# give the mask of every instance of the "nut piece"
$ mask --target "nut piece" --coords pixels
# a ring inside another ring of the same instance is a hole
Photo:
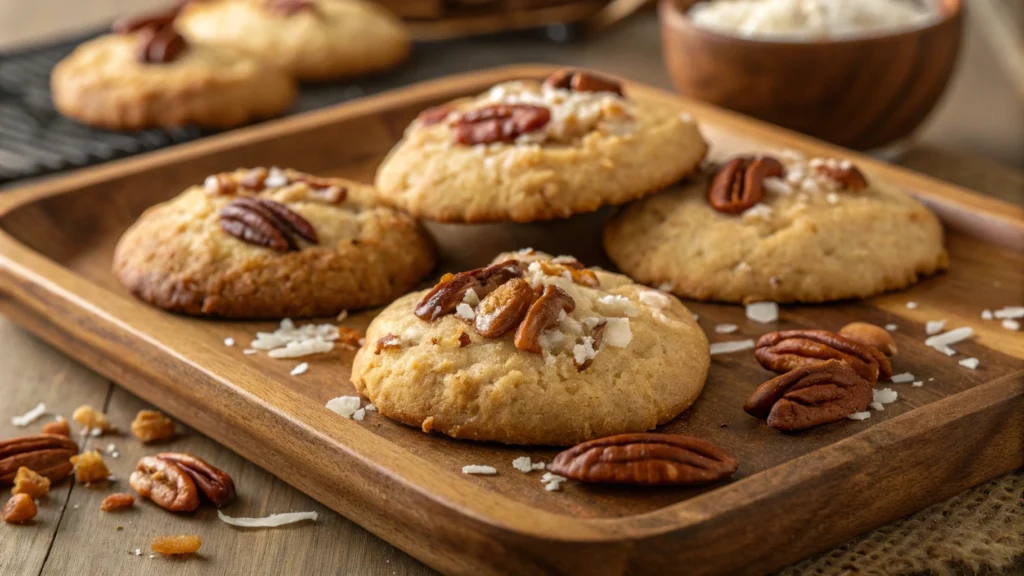
[[[554,72],[545,80],[544,84],[553,88],[564,89],[580,92],[611,92],[623,96],[622,84],[615,80],[592,73],[566,69]]]
[[[423,110],[417,117],[417,119],[421,125],[428,126],[443,122],[453,110],[452,106],[448,104],[444,104]]]
[[[29,468],[23,466],[18,468],[14,482],[14,486],[11,491],[12,494],[26,494],[34,499],[40,498],[48,494],[52,482],[47,478],[38,474]]]
[[[415,315],[424,320],[435,320],[442,316],[453,313],[469,289],[473,289],[479,298],[484,298],[504,283],[514,278],[521,277],[522,269],[519,262],[515,260],[509,260],[484,268],[480,268],[456,274],[445,274],[438,284],[423,297],[414,310]]]
[[[374,354],[378,355],[385,349],[397,348],[401,347],[401,341],[400,337],[392,333],[388,333],[382,337],[376,342]]]
[[[556,325],[559,320],[559,313],[563,310],[567,313],[571,313],[575,308],[575,302],[565,291],[555,285],[547,285],[542,294],[530,307],[525,318],[519,326],[515,335],[515,346],[521,350],[538,353],[542,351],[539,342],[539,338],[543,331]]]
[[[63,420],[49,422],[43,426],[42,433],[47,434],[52,434],[61,435],[66,437],[70,437],[70,429],[67,421],[62,419]]]
[[[882,327],[872,324],[864,322],[853,322],[845,326],[839,330],[838,334],[854,342],[877,349],[887,356],[892,356],[897,354],[898,349],[891,334]]]
[[[678,485],[691,486],[715,482],[729,477],[738,470],[739,462],[716,446],[693,437],[654,433],[620,434],[585,442],[558,454],[548,468],[553,473],[584,482],[654,485]]]
[[[218,508],[222,507],[232,502],[235,497],[235,487],[232,479],[225,473],[202,459],[186,453],[159,453],[156,457],[162,460],[176,464],[190,477],[206,497]]]
[[[16,494],[10,498],[0,511],[5,522],[13,524],[19,524],[27,522],[31,520],[37,515],[38,511],[36,504],[30,496],[26,494]]]
[[[175,427],[173,421],[160,412],[153,410],[140,410],[131,425],[132,434],[137,438],[144,443],[152,442],[169,438],[175,436]]]
[[[163,555],[183,555],[196,553],[202,545],[202,538],[198,535],[174,535],[170,536],[162,536],[154,538],[151,543],[151,547],[153,551]]]
[[[521,278],[514,278],[499,287],[484,298],[477,307],[475,319],[475,327],[479,334],[486,338],[496,338],[504,334],[518,325],[526,315],[534,299],[534,293],[530,283]]]
[[[829,162],[815,166],[815,170],[820,174],[826,177],[836,184],[840,190],[855,192],[867,188],[868,183],[862,172],[849,162],[842,162],[838,163]]]
[[[102,454],[95,450],[84,452],[70,458],[70,462],[74,467],[76,480],[80,483],[89,483],[105,480],[111,475],[102,458]]]
[[[180,467],[176,464],[153,456],[142,457],[137,465],[137,469],[130,475],[129,482],[133,489],[142,497],[148,498],[163,509],[173,512],[194,511],[199,505],[199,492],[192,478]]]
[[[312,244],[318,244],[318,237],[312,225],[305,219],[282,204],[265,198],[244,197],[235,199],[222,209],[219,216],[220,227],[229,234],[247,243],[283,252],[300,250],[296,238],[301,238]]]
[[[303,10],[310,10],[316,13],[316,6],[314,0],[265,0],[264,5],[268,11],[287,17],[295,14]]]
[[[115,430],[104,414],[88,405],[84,405],[77,408],[73,414],[73,419],[84,426],[87,431],[98,429],[104,432],[109,432]]]
[[[123,17],[115,21],[112,26],[112,32],[120,34],[134,32],[145,28],[158,29],[166,27],[171,25],[179,14],[183,6],[184,2],[178,2],[171,8],[160,11],[137,15]]]
[[[66,436],[40,434],[40,435],[21,437],[0,441],[0,485],[10,485],[14,483],[17,470],[24,466],[47,478],[52,482],[58,482],[69,476],[73,466],[69,459],[78,452],[78,445]]]
[[[802,366],[768,381],[759,386],[743,408],[746,412],[758,418],[767,419],[768,426],[784,431],[796,431],[840,420],[853,413],[865,410],[873,398],[872,385],[860,376],[847,364],[838,360],[828,360]]]
[[[463,113],[455,123],[455,137],[457,142],[464,145],[488,144],[499,142],[513,142],[521,135],[541,129],[550,121],[551,113],[547,107],[523,104],[495,104]]]
[[[102,502],[100,507],[102,511],[108,512],[125,508],[129,508],[134,505],[135,497],[128,493],[115,493],[107,496]]]
[[[715,174],[708,188],[708,201],[716,211],[731,214],[741,213],[758,203],[764,196],[763,180],[768,177],[781,177],[784,173],[784,167],[777,159],[765,156],[756,157],[742,156],[730,160]]]
[[[600,286],[599,279],[594,271],[586,268],[577,261],[571,261],[557,262],[546,260],[539,260],[537,263],[543,273],[550,276],[563,276],[568,272],[574,283],[589,287],[595,288]]]
[[[142,63],[157,64],[169,63],[177,60],[187,47],[187,43],[184,37],[171,26],[166,26],[161,28],[146,28],[138,32],[140,42],[137,59]]]
[[[892,370],[890,362],[878,349],[860,344],[834,333],[823,330],[789,330],[764,334],[757,342],[754,353],[760,364],[767,369],[782,374],[794,369],[824,360],[833,359],[839,360],[849,365],[862,378],[873,384],[881,376],[888,378],[892,376]]]

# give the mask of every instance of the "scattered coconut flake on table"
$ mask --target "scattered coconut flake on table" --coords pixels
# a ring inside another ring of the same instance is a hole
[[[959,361],[960,365],[975,371],[979,365],[980,361],[976,358],[970,357],[972,358],[967,358]]]
[[[746,305],[746,317],[751,320],[761,323],[770,323],[778,320],[778,305],[774,302],[759,302]]]
[[[918,307],[918,303],[913,301],[912,301],[905,303],[906,308],[911,309],[915,309]]]
[[[949,356],[953,356],[956,352],[949,346],[963,341],[969,338],[973,335],[973,329],[969,327],[961,327],[936,335],[932,336],[926,339],[925,344]]]
[[[44,403],[40,402],[33,408],[27,412],[19,416],[15,416],[11,418],[12,424],[17,427],[25,427],[32,423],[40,417],[46,412],[46,407]]]
[[[890,332],[896,332],[898,329],[898,325],[893,323],[890,323],[885,325],[885,329]]]
[[[1004,319],[1011,319],[1024,318],[1024,306],[1009,306],[995,311],[993,314],[995,318]]]
[[[325,353],[333,350],[334,345],[333,342],[313,339],[308,340],[289,342],[282,348],[273,349],[268,352],[268,356],[275,359],[296,358],[309,355]]]
[[[243,354],[248,355],[253,355],[258,354],[259,351],[255,349],[248,348],[243,350]]]
[[[923,381],[915,381],[912,383],[912,387],[923,387],[924,383]]]
[[[878,411],[884,410],[884,404],[894,403],[898,397],[898,393],[888,388],[885,388],[880,390],[877,389],[873,390],[873,401],[870,403],[870,407]]]
[[[310,324],[297,328],[292,320],[286,318],[282,320],[278,329],[273,332],[257,332],[257,338],[250,343],[250,349],[267,350],[270,357],[275,358],[293,358],[306,355],[329,352],[334,348],[333,342],[340,337],[337,326],[330,324]]]
[[[277,527],[288,524],[309,520],[316,522],[318,518],[317,512],[294,512],[274,514],[265,517],[255,518],[236,518],[225,515],[222,510],[217,510],[218,516],[223,522],[233,526],[247,528],[266,528]]]
[[[377,407],[372,403],[368,403],[363,409],[367,412],[375,412],[377,411]]]
[[[295,367],[290,373],[292,375],[299,375],[303,374],[307,372],[309,368],[309,364],[306,362],[302,362]]]
[[[1018,331],[1020,330],[1020,323],[1015,320],[1011,319],[1004,319],[1001,323],[1004,328],[1009,330]]]
[[[710,353],[711,355],[731,353],[755,348],[755,342],[751,339],[745,340],[710,343]]]
[[[343,396],[329,400],[325,406],[330,410],[346,418],[351,419],[356,411],[360,409],[360,398],[356,396]]]
[[[901,383],[912,382],[914,379],[914,374],[907,372],[899,374],[894,375],[890,378],[892,383]]]
[[[467,465],[462,468],[462,474],[489,475],[496,475],[497,471],[495,467],[483,465]]]
[[[982,311],[981,315],[982,319],[989,320],[995,319],[992,311],[987,309]]]
[[[718,324],[715,328],[715,332],[726,334],[735,332],[739,328],[733,324]]]
[[[865,411],[863,412],[855,412],[848,415],[847,418],[853,420],[860,421],[868,419],[871,417],[870,411]]]
[[[543,462],[532,462],[530,457],[523,456],[517,458],[512,461],[512,467],[524,473],[528,473],[534,470],[544,470],[547,465]]]
[[[567,480],[566,478],[549,472],[547,472],[541,477],[541,482],[545,484],[545,490],[550,491],[559,491],[561,484]]]
[[[364,420],[366,412],[364,408],[360,408],[355,411],[352,416],[352,420],[360,421]]]
[[[224,339],[224,345],[228,347],[232,347],[235,346],[235,341],[233,338],[229,337]]]
[[[939,333],[943,331],[946,323],[945,319],[941,320],[935,321],[927,321],[925,330],[927,335],[934,335]]]

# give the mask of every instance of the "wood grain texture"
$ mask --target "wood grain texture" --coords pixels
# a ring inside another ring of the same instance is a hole
[[[909,136],[923,121],[938,101],[951,78],[960,45],[962,25],[961,0],[942,0],[943,18],[932,25],[899,33],[845,40],[800,42],[762,41],[713,33],[693,26],[684,14],[697,0],[661,0],[658,7],[662,25],[663,57],[674,84],[682,95],[715,104],[847,147],[862,150],[878,148]]]
[[[422,108],[510,77],[543,75],[548,69],[519,68],[450,79],[214,138],[134,160],[115,163],[0,198],[0,291],[10,296],[1,310],[64,350],[428,564],[453,573],[640,573],[691,565],[693,573],[757,573],[776,568],[1020,465],[1024,460],[1024,367],[1021,336],[981,323],[979,309],[1024,302],[1023,221],[1018,208],[854,155],[867,171],[907,187],[948,215],[971,214],[966,223],[949,218],[953,271],[893,296],[826,307],[787,307],[777,325],[750,324],[738,307],[694,304],[706,329],[721,321],[740,325],[739,337],[795,326],[836,328],[852,320],[899,323],[897,371],[935,379],[922,388],[900,387],[901,400],[865,423],[843,422],[794,436],[776,434],[738,410],[754,386],[768,376],[747,353],[714,358],[708,389],[695,406],[665,429],[698,434],[730,450],[743,464],[734,482],[701,490],[627,491],[569,485],[563,493],[546,493],[537,478],[511,470],[510,461],[521,454],[548,461],[555,451],[466,443],[425,435],[372,414],[363,423],[343,420],[322,408],[328,398],[353,392],[347,380],[352,351],[339,350],[310,360],[310,372],[298,378],[287,374],[297,362],[245,356],[221,343],[227,335],[242,343],[271,324],[199,321],[165,314],[128,298],[109,277],[109,259],[116,237],[144,208],[223,168],[249,164],[278,164],[366,180],[407,122]],[[588,263],[603,264],[597,240],[606,211],[547,225],[431,226],[445,253],[445,269],[477,266],[502,249],[525,246],[574,253]],[[702,123],[719,154],[781,146],[834,154],[832,147],[703,105],[683,103]],[[971,372],[924,346],[920,313],[943,313],[976,327],[982,337],[957,349],[982,360],[981,369]],[[466,477],[458,471],[469,463],[495,465],[502,473],[488,478]],[[365,311],[345,323],[362,329],[373,315]],[[632,85],[629,89],[668,99],[673,97]],[[911,312],[902,303],[911,299],[921,304]]]

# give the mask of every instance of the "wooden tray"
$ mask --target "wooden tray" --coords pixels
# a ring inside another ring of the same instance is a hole
[[[456,574],[765,573],[1024,465],[1024,336],[980,319],[981,309],[1024,304],[1024,210],[764,124],[642,86],[629,85],[628,90],[674,101],[700,119],[717,155],[787,146],[816,154],[842,154],[921,197],[946,220],[952,272],[926,280],[911,290],[830,306],[784,306],[779,323],[764,326],[746,320],[741,306],[693,304],[712,341],[754,337],[769,330],[804,326],[836,329],[851,320],[898,324],[896,372],[912,372],[925,386],[894,385],[901,398],[865,422],[846,421],[793,435],[779,434],[740,410],[753,388],[768,377],[749,352],[714,357],[706,390],[693,408],[665,427],[669,432],[691,433],[717,443],[743,462],[733,481],[701,490],[591,487],[570,483],[559,492],[545,492],[536,472],[527,476],[511,468],[512,458],[525,455],[548,462],[556,450],[519,448],[455,441],[398,425],[373,412],[362,422],[346,420],[324,409],[325,400],[354,392],[348,381],[351,350],[312,358],[308,374],[290,377],[294,362],[240,353],[257,329],[270,329],[271,323],[213,322],[170,315],[136,302],[117,286],[109,271],[112,249],[121,232],[148,206],[171,197],[208,174],[242,165],[286,165],[313,172],[370,180],[379,161],[420,109],[507,79],[544,76],[551,69],[535,66],[493,70],[438,81],[101,166],[0,197],[0,310],[56,346],[428,564]],[[598,238],[608,210],[563,221],[527,225],[429,226],[441,245],[444,270],[479,266],[499,251],[527,246],[579,256],[586,263],[607,265]],[[950,327],[973,325],[978,336],[955,347],[962,353],[950,359],[924,346],[924,320],[945,318]],[[490,464],[501,472],[492,478],[461,475],[465,464]],[[739,333],[722,337],[710,328],[723,321],[740,325]],[[350,317],[345,324],[362,330],[373,315],[370,311]],[[981,359],[976,372],[956,364],[967,355]],[[229,335],[241,344],[230,349],[221,342]]]

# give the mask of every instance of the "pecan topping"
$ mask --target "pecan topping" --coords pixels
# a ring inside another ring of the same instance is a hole
[[[316,11],[315,0],[265,0],[265,6],[269,11],[286,16],[291,16],[303,10],[307,10]]]
[[[891,365],[887,358],[877,349],[857,343],[844,337],[825,330],[790,330],[767,333],[760,337],[755,348],[755,356],[763,367],[780,374],[823,360],[834,359],[839,360],[850,366],[861,377],[871,383],[875,383],[880,375],[887,378],[892,375]]]
[[[176,463],[153,456],[145,456],[138,462],[136,471],[131,473],[129,482],[133,489],[142,497],[151,499],[154,503],[168,511],[175,512],[194,511],[199,505],[198,490],[192,478]]]
[[[441,122],[446,119],[453,110],[451,106],[447,104],[432,107],[422,111],[417,117],[417,120],[424,126],[430,126]]]
[[[840,329],[838,334],[848,339],[863,345],[875,348],[887,356],[892,356],[896,354],[898,350],[893,338],[891,334],[883,328],[876,325],[864,322],[855,322],[847,325]]]
[[[514,340],[516,348],[526,351],[540,353],[541,349],[539,338],[543,331],[556,325],[559,320],[559,313],[564,310],[567,314],[575,310],[575,302],[565,291],[555,285],[547,285],[542,294],[530,307],[525,318],[517,329]]]
[[[379,339],[376,343],[374,354],[378,355],[385,349],[400,347],[401,343],[400,337],[394,334],[389,333]]]
[[[739,462],[716,446],[696,438],[670,434],[646,433],[617,435],[585,442],[558,454],[549,467],[553,473],[584,482],[654,485],[678,485],[691,486],[714,482],[728,478],[738,469]]]
[[[763,180],[768,177],[781,177],[784,173],[783,165],[777,160],[771,157],[750,157],[742,156],[731,160],[718,170],[708,188],[708,199],[713,208],[721,212],[731,214],[741,213],[758,203],[764,196]]]
[[[258,167],[251,170],[237,182],[239,185],[247,189],[257,192],[261,191],[265,189],[265,182],[270,173],[268,169],[262,167]],[[230,180],[230,176],[226,174],[217,174],[219,184],[220,182],[219,176],[227,176]]]
[[[558,262],[545,260],[539,260],[538,264],[543,272],[547,275],[556,276],[561,276],[568,273],[574,283],[594,288],[599,287],[600,283],[595,272],[584,267],[582,263],[575,261]]]
[[[26,467],[55,483],[61,481],[71,473],[73,466],[69,459],[78,453],[78,445],[66,436],[45,434],[20,437],[0,441],[0,485],[11,485],[14,481],[19,467]]]
[[[232,502],[235,497],[235,487],[232,479],[225,473],[202,459],[186,453],[160,453],[155,456],[162,460],[176,464],[190,477],[208,499],[218,508],[222,507]]]
[[[865,410],[872,399],[872,385],[847,364],[838,360],[816,361],[797,368],[763,383],[746,403],[744,410],[755,417],[765,419],[770,427],[785,431],[795,431],[840,420],[852,413]]]
[[[283,205],[264,198],[246,198],[236,198],[220,211],[220,225],[226,232],[247,243],[265,247],[278,251],[286,251],[299,250],[295,235],[313,244],[318,244],[317,235],[311,224],[303,218]]]
[[[159,29],[170,27],[179,14],[185,2],[183,2],[165,10],[147,13],[135,16],[127,16],[120,18],[113,23],[112,28],[112,32],[122,34],[138,31],[144,29]]]
[[[170,26],[157,29],[148,28],[139,32],[140,42],[138,56],[139,62],[154,64],[170,63],[176,60],[187,47],[186,39]]]
[[[465,145],[487,144],[498,142],[512,142],[521,135],[538,130],[546,125],[550,119],[550,110],[542,106],[519,104],[497,104],[463,113],[455,124],[456,141]]]
[[[521,278],[514,278],[500,286],[484,298],[477,307],[475,319],[475,328],[480,335],[486,338],[496,338],[504,334],[518,325],[526,315],[534,299],[534,292],[529,282]]]
[[[423,320],[434,320],[444,315],[451,314],[462,301],[467,291],[472,288],[480,299],[484,298],[504,283],[523,274],[519,261],[509,260],[491,266],[454,274],[446,274],[435,287],[428,292],[416,306],[414,313]]]
[[[868,183],[863,173],[848,161],[836,163],[829,162],[815,166],[815,171],[826,177],[836,184],[839,189],[847,191],[858,191],[868,187]]]
[[[607,325],[606,319],[595,326],[590,335],[592,342],[592,348],[595,354],[594,356],[590,356],[580,364],[576,364],[576,360],[574,357],[574,364],[575,364],[579,373],[589,368],[593,363],[597,352],[600,348],[603,341],[603,335]]]
[[[544,84],[553,88],[566,89],[579,92],[610,92],[622,96],[623,92],[621,83],[612,79],[587,72],[566,69],[554,72],[545,80]]]

